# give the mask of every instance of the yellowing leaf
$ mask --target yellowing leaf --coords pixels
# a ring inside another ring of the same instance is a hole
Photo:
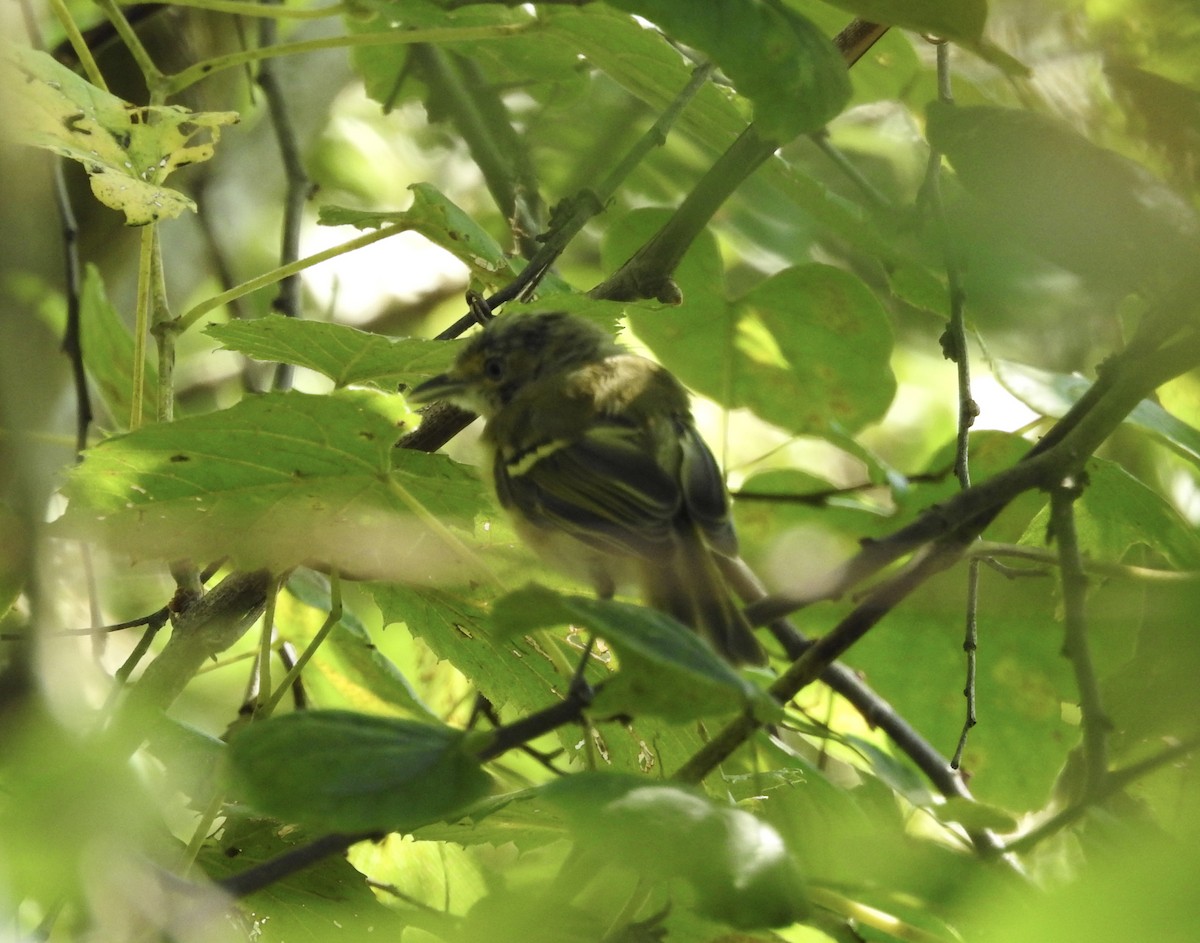
[[[125,213],[127,225],[136,226],[179,216],[184,210],[196,210],[193,202],[181,192],[162,184],[175,169],[211,158],[222,127],[240,120],[236,112],[193,112],[178,106],[136,106],[92,85],[45,53],[7,44],[0,55],[0,86],[16,91],[5,105],[16,141],[52,151],[85,166],[95,197],[107,206]]]

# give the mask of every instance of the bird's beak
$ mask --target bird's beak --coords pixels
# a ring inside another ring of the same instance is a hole
[[[431,378],[406,393],[406,398],[408,402],[416,404],[425,404],[440,400],[453,400],[461,396],[465,389],[465,384],[463,380],[452,373],[445,373]]]

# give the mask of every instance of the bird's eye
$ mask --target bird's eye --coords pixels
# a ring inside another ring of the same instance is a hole
[[[497,381],[502,378],[504,371],[503,363],[499,357],[492,357],[485,360],[483,367],[483,371],[486,378],[490,380]]]

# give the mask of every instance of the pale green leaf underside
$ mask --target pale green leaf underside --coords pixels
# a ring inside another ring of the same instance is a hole
[[[472,471],[445,458],[393,449],[404,409],[398,398],[362,391],[330,397],[280,392],[246,400],[227,410],[155,426],[109,440],[90,450],[68,484],[69,507],[60,528],[95,538],[138,559],[229,559],[237,566],[282,569],[302,563],[337,568],[349,577],[424,578],[462,564],[440,521],[468,522],[484,502],[481,486]]]

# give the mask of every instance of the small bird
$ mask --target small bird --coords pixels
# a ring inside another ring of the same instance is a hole
[[[695,428],[686,390],[673,375],[657,363],[626,351],[601,327],[564,312],[506,315],[491,320],[463,347],[451,370],[420,385],[408,394],[415,403],[443,400],[478,413],[486,420],[481,439],[487,449],[494,491],[522,538],[550,564],[590,582],[600,597],[609,598],[621,585],[637,584],[644,602],[693,628],[732,664],[762,663],[766,656],[724,582],[719,562],[737,558],[737,541],[729,513],[729,500],[717,463]]]

